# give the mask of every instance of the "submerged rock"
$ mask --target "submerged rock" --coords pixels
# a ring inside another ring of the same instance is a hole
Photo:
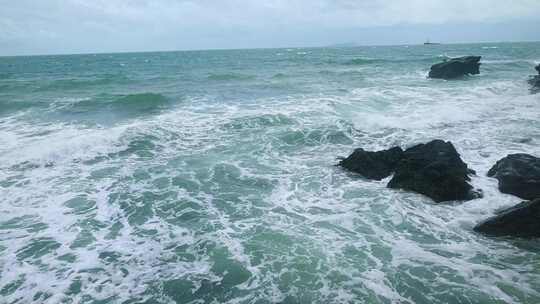
[[[369,179],[380,180],[389,176],[393,173],[397,165],[403,154],[403,150],[399,147],[395,147],[388,150],[377,151],[377,152],[366,151],[360,148],[355,150],[352,154],[345,159],[340,161],[339,165],[349,170],[360,174]]]
[[[535,67],[535,69],[538,71],[539,75],[533,76],[528,81],[531,86],[532,86],[530,90],[531,90],[532,93],[536,93],[540,92],[540,64]]]
[[[474,227],[474,231],[492,236],[504,236],[527,237],[540,237],[540,199],[535,199],[537,200],[523,202],[513,207],[504,210],[500,212],[495,216],[490,218]]]
[[[473,75],[481,73],[479,69],[481,56],[464,56],[466,57],[453,58],[444,62],[433,65],[429,73],[429,78],[452,79],[460,77],[467,75]]]
[[[499,190],[504,193],[512,194],[524,199],[533,199],[540,198],[540,159],[531,155],[520,153],[518,154],[511,154],[500,160],[488,171],[488,176],[496,178],[499,182]]]
[[[395,174],[388,184],[388,188],[397,188],[414,191],[425,195],[431,198],[437,202],[460,200],[469,200],[481,197],[481,193],[473,190],[473,187],[467,182],[470,181],[468,174],[473,173],[462,160],[451,142],[445,142],[441,140],[434,140],[425,144],[420,144],[410,148],[405,151],[395,170]]]

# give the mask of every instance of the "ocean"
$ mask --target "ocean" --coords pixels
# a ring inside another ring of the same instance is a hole
[[[0,57],[0,303],[380,303],[540,303],[540,243],[536,240],[489,238],[475,233],[471,228],[501,208],[521,202],[519,198],[498,192],[496,180],[485,176],[494,162],[510,153],[522,152],[540,156],[540,94],[531,95],[526,81],[540,61],[540,43],[483,43],[475,44],[193,51],[17,57]],[[471,185],[484,190],[484,198],[461,203],[436,204],[420,194],[385,188],[387,181],[369,181],[336,166],[339,157],[347,157],[356,147],[374,151],[398,145],[404,148],[434,139],[451,140],[468,166],[477,171]],[[430,66],[446,58],[467,55],[482,55],[481,74],[450,82],[426,78]]]

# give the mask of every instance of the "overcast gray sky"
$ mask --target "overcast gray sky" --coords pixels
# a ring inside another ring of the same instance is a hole
[[[264,1],[230,0],[0,0],[0,55],[101,52],[197,49],[308,46],[318,46],[341,43],[374,44],[398,44],[421,43],[428,37],[441,42],[510,41],[540,40],[540,0],[317,0],[268,0]]]

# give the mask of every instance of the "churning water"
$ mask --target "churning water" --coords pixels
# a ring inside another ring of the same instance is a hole
[[[473,226],[499,208],[520,202],[519,198],[499,193],[494,180],[484,176],[492,164],[506,154],[520,151],[540,156],[540,95],[530,95],[526,81],[540,59],[540,43],[463,44],[459,45],[209,51],[24,57],[0,57],[0,303],[456,303],[540,303],[540,244],[536,241],[486,238],[471,231]],[[434,204],[422,195],[385,188],[386,182],[368,181],[335,167],[336,157],[346,156],[356,147],[374,150],[398,145],[405,147],[437,138],[452,141],[467,164],[478,172],[471,183],[484,190],[485,198],[458,204]],[[455,81],[426,79],[429,67],[447,56],[482,55],[482,74]]]

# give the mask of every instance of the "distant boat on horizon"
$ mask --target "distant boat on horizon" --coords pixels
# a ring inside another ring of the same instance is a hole
[[[425,43],[424,41],[424,45],[440,45],[441,43],[430,42],[430,41],[428,38]]]

